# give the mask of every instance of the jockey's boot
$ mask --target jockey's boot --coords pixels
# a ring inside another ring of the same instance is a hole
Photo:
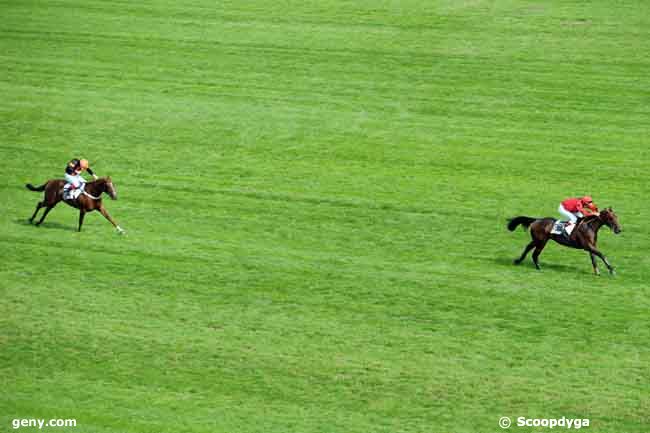
[[[575,227],[575,225],[573,222],[569,221],[568,220],[565,224],[565,227],[563,232],[564,236],[568,241],[572,232]]]

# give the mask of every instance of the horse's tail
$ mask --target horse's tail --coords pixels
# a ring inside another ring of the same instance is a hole
[[[508,220],[508,224],[507,227],[509,231],[513,231],[518,227],[516,226],[522,225],[526,228],[527,228],[531,225],[530,224],[537,220],[534,218],[523,216],[518,216],[516,217]]]
[[[26,188],[32,191],[40,192],[44,191],[46,186],[47,186],[48,182],[47,182],[42,185],[37,187],[34,186],[30,183],[26,184]]]

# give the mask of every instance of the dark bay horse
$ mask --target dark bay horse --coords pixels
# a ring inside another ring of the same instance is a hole
[[[117,192],[110,177],[103,177],[96,180],[86,183],[84,191],[76,200],[63,200],[63,187],[66,181],[62,179],[56,179],[50,180],[40,186],[35,187],[31,184],[25,185],[30,191],[44,192],[44,199],[37,204],[36,209],[29,221],[31,224],[42,207],[45,207],[45,211],[36,225],[39,226],[43,221],[49,212],[61,201],[80,210],[79,219],[78,231],[81,231],[82,226],[85,214],[94,210],[98,210],[122,235],[124,231],[112,218],[103,205],[101,195],[106,192],[113,200],[117,199]]]
[[[513,262],[519,265],[534,247],[532,258],[536,268],[540,269],[538,259],[549,238],[562,245],[578,249],[582,249],[589,252],[595,275],[600,275],[596,262],[595,255],[605,263],[611,275],[615,274],[614,269],[607,259],[597,248],[597,236],[599,229],[606,224],[616,235],[622,231],[617,217],[611,207],[601,211],[598,215],[590,215],[578,221],[576,226],[568,238],[561,234],[551,234],[552,228],[557,220],[552,218],[535,218],[520,216],[510,219],[507,226],[508,230],[513,231],[520,225],[530,229],[532,240],[525,248],[520,257]]]

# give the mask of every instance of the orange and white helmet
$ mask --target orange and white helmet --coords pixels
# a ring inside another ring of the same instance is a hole
[[[79,167],[83,170],[89,169],[88,168],[88,161],[85,159],[80,159],[79,163]]]

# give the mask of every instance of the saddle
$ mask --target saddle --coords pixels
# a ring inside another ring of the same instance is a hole
[[[83,184],[78,188],[74,188],[73,189],[72,184],[66,184],[63,188],[63,199],[66,200],[75,200],[83,193],[85,184]]]
[[[569,238],[573,231],[579,226],[583,219],[584,218],[579,218],[576,223],[572,223],[569,221],[564,221],[556,220],[550,234],[563,235],[568,238]]]

